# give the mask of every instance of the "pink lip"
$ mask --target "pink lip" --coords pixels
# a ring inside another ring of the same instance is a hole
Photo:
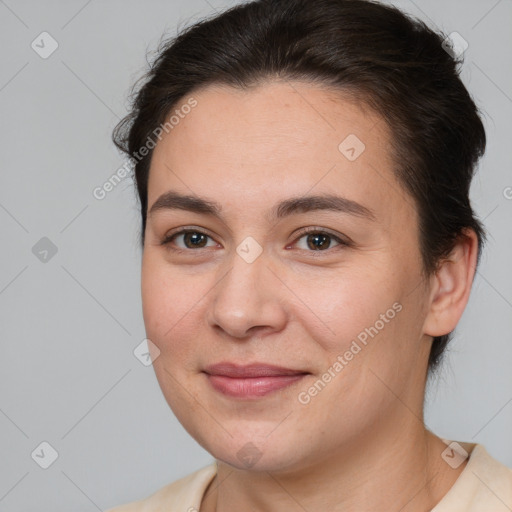
[[[256,363],[242,366],[231,363],[225,362],[209,366],[205,369],[208,379],[213,388],[225,395],[240,398],[255,398],[267,395],[272,392],[286,387],[303,378],[308,372],[264,364]]]

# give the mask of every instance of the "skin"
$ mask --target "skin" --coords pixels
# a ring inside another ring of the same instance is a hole
[[[440,456],[447,445],[424,427],[423,406],[428,358],[432,337],[448,333],[457,325],[468,299],[475,269],[477,238],[470,230],[435,275],[424,278],[419,249],[418,218],[414,202],[393,177],[389,130],[382,117],[333,91],[306,83],[271,81],[243,91],[225,86],[208,86],[193,93],[198,105],[157,143],[152,159],[148,187],[149,210],[161,194],[171,190],[216,201],[222,206],[222,218],[184,210],[161,209],[148,216],[142,264],[142,302],[147,336],[160,351],[153,364],[164,397],[183,426],[217,460],[218,472],[201,505],[201,512],[242,510],[253,511],[429,511],[445,495],[467,464],[453,470]],[[225,397],[213,389],[203,371],[205,366],[223,361],[245,364],[257,361],[310,372],[295,384],[255,400]],[[290,197],[336,193],[372,209],[375,220],[329,210],[302,212],[275,221],[266,217],[275,204]],[[365,329],[375,324],[396,302],[403,307],[306,405],[298,400],[299,393],[309,389]],[[331,237],[319,251],[299,229],[309,227],[324,229],[352,243],[340,246]],[[199,249],[182,235],[167,245],[160,244],[166,235],[190,226],[209,236]],[[337,147],[350,134],[355,134],[367,147],[355,161],[349,161]],[[250,264],[235,250],[250,235],[264,251]],[[253,443],[259,458],[251,467],[236,455],[248,443]]]

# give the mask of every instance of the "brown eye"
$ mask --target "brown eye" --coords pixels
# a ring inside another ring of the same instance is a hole
[[[206,245],[207,235],[201,233],[195,232],[188,232],[183,235],[183,240],[185,245],[189,248],[203,247]]]
[[[182,230],[167,237],[162,241],[162,245],[167,245],[171,246],[174,242],[182,237],[182,245],[176,243],[177,250],[198,249],[207,247],[207,241],[210,237],[206,234],[200,231],[194,230]]]
[[[314,250],[321,250],[329,248],[331,241],[331,237],[326,234],[319,233],[317,234],[313,234],[307,235],[307,241],[308,247]]]
[[[349,244],[336,235],[323,231],[310,229],[309,231],[303,232],[302,236],[300,236],[296,243],[299,249],[302,249],[308,251],[325,252],[337,246],[348,246]],[[307,242],[301,246],[299,242],[303,239]],[[335,244],[333,247],[333,241]]]

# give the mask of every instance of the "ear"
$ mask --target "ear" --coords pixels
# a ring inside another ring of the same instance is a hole
[[[431,280],[431,291],[429,301],[429,309],[424,324],[423,333],[434,337],[444,335],[454,330],[462,315],[468,301],[476,268],[478,241],[476,234],[472,229],[466,229],[449,256],[441,262],[440,266]]]

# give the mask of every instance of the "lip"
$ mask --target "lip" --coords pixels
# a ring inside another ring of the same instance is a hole
[[[263,397],[271,393],[289,386],[300,380],[308,374],[308,372],[262,363],[254,363],[247,365],[239,365],[227,362],[224,362],[206,367],[204,371],[212,387],[217,391],[227,396],[246,399]]]

